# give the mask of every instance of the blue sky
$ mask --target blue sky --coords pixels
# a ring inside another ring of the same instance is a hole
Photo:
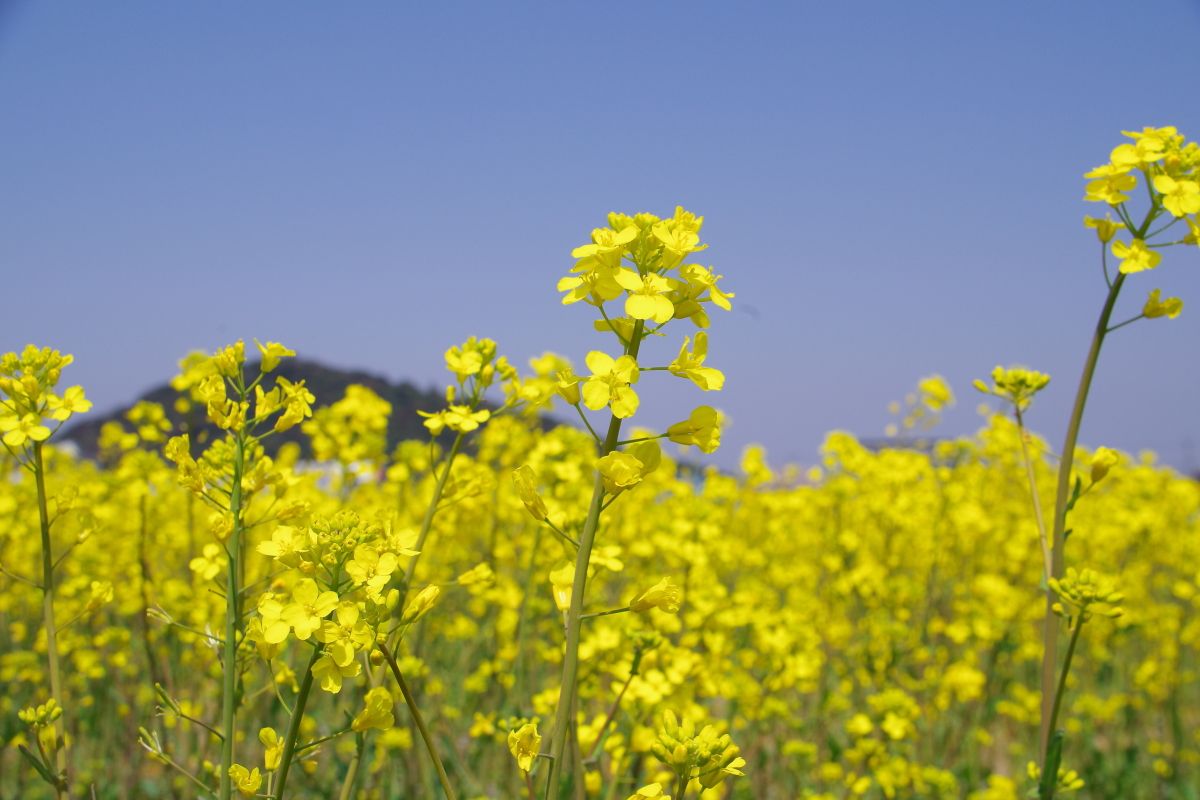
[[[998,363],[1026,363],[1055,378],[1029,421],[1058,444],[1103,289],[1094,235],[1081,227],[1083,172],[1106,159],[1121,130],[1168,123],[1200,138],[1194,79],[1200,72],[1200,2],[1166,0],[1138,8],[1116,2],[906,3],[173,3],[116,1],[101,3],[0,2],[0,267],[6,299],[0,321],[0,350],[43,342],[77,355],[67,380],[84,384],[100,409],[116,406],[167,378],[182,354],[242,337],[281,340],[308,356],[430,385],[443,383],[442,351],[470,334],[490,336],[515,360],[553,349],[577,360],[600,343],[582,306],[561,307],[553,284],[571,265],[569,253],[610,210],[670,212],[678,202],[706,217],[707,256],[737,294],[734,312],[714,319],[709,360],[729,377],[715,403],[733,418],[720,463],[733,463],[744,443],[764,442],[774,461],[812,462],[826,430],[878,436],[890,419],[885,408],[927,374],[943,373],[960,396],[942,432],[969,432],[979,424],[971,381]],[[1081,441],[1135,450],[1149,447],[1177,466],[1199,465],[1200,251],[1175,249],[1158,270],[1132,280],[1119,317],[1135,313],[1149,288],[1160,288],[1191,303],[1179,320],[1138,323],[1115,335],[1105,351]],[[663,427],[712,397],[658,375],[643,382],[644,424]]]

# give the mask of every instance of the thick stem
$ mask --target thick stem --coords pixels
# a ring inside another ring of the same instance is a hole
[[[54,564],[50,534],[50,524],[48,512],[44,465],[41,442],[34,442],[33,447],[34,470],[40,525],[42,563],[43,623],[47,640],[48,673],[51,696],[65,713],[61,683],[56,623],[53,598],[54,584]],[[54,723],[56,731],[57,747],[55,755],[56,777],[59,781],[55,788],[57,798],[64,797],[65,788],[69,785],[64,719],[61,715]]]
[[[552,735],[549,767],[545,797],[557,797],[570,730],[574,728],[573,709],[578,671],[578,655],[587,573],[598,527],[604,494],[603,477],[597,469],[589,510],[580,536],[573,581],[571,601],[567,612],[566,627],[566,643],[560,692]],[[614,451],[620,438],[622,419],[613,415],[598,455],[602,457]],[[636,359],[642,338],[643,322],[638,320],[626,353]]]
[[[233,763],[237,680],[237,636],[240,624],[241,533],[242,474],[244,467],[244,441],[241,433],[235,436],[230,508],[232,516],[232,528],[227,550],[228,557],[222,695],[222,740],[220,786],[219,794],[220,800],[229,800],[232,796],[232,781],[229,771]]]
[[[385,645],[379,643],[378,648],[384,657],[396,680],[437,773],[439,781],[448,800],[456,800],[456,795],[450,783],[442,762],[438,754],[430,732],[416,704],[415,699],[401,672],[393,655]]]
[[[276,800],[281,800],[284,796],[284,791],[290,767],[295,753],[304,711],[313,681],[313,668],[320,655],[322,649],[314,644],[313,650],[303,676],[297,698],[292,713],[285,739],[284,749],[282,753],[273,795]]]
[[[1066,523],[1066,508],[1069,501],[1074,454],[1085,407],[1101,348],[1105,338],[1115,303],[1126,277],[1125,273],[1119,273],[1110,288],[1095,329],[1080,381],[1061,453],[1055,506],[1051,555],[1051,577],[1060,578],[1064,570],[1064,550]],[[1041,672],[1041,703],[1040,762],[1044,764],[1052,728],[1050,719],[1055,700],[1052,690],[1056,675],[1058,635],[1057,617],[1052,608],[1055,598],[1053,591],[1047,586],[1043,643],[1043,660]]]

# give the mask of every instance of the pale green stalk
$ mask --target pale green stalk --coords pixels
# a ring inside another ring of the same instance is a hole
[[[437,478],[432,497],[424,515],[414,548],[418,555],[412,556],[406,568],[404,585],[400,591],[400,601],[398,607],[402,610],[415,574],[416,568],[432,526],[443,492],[452,468],[453,463],[460,449],[465,433],[459,432],[456,436],[447,454],[441,474]]]
[[[230,508],[232,516],[232,529],[229,540],[226,597],[222,697],[222,740],[219,800],[229,800],[232,796],[232,781],[229,770],[234,762],[233,753],[235,730],[237,675],[237,635],[240,629],[241,559],[241,535],[242,474],[244,467],[244,440],[242,432],[235,436]]]
[[[53,596],[54,586],[54,568],[45,482],[44,463],[41,442],[33,442],[34,471],[38,505],[41,540],[42,568],[43,624],[47,639],[48,674],[51,696],[66,715],[62,693],[56,623]],[[59,782],[55,785],[56,797],[64,798],[65,787],[69,785],[64,716],[60,716],[53,723],[56,729],[57,747],[55,755],[56,777]]]
[[[576,683],[578,675],[578,656],[586,581],[591,552],[595,541],[605,491],[602,476],[597,469],[587,516],[579,540],[571,597],[566,620],[566,644],[560,690],[551,742],[550,759],[546,789],[546,798],[557,796],[570,731],[574,729],[575,721],[571,712],[576,694]],[[600,458],[614,451],[620,439],[622,420],[614,415],[610,419],[606,436],[600,447]],[[626,353],[636,360],[641,342],[644,322],[637,321]]]
[[[412,693],[405,680],[393,655],[385,645],[379,644],[378,649],[384,657],[396,680],[433,764],[443,791],[448,800],[456,800],[456,795],[452,787],[429,730]]]
[[[1110,287],[1093,335],[1074,403],[1060,457],[1051,549],[1051,578],[1061,578],[1064,571],[1064,552],[1067,508],[1070,497],[1074,456],[1083,415],[1102,345],[1109,330],[1109,324],[1115,303],[1126,277],[1126,273],[1119,273]],[[1041,673],[1041,720],[1039,746],[1040,762],[1044,765],[1052,729],[1052,719],[1056,698],[1054,688],[1057,670],[1058,620],[1052,608],[1055,601],[1054,592],[1047,586],[1045,617],[1043,636],[1043,659]]]

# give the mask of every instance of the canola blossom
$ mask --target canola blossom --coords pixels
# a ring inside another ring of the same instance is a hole
[[[597,339],[576,361],[548,352],[521,369],[481,336],[447,348],[445,406],[420,411],[429,439],[387,446],[392,406],[364,386],[328,399],[277,373],[294,351],[275,341],[234,344],[182,359],[171,408],[141,402],[102,431],[95,463],[56,445],[61,427],[92,408],[82,387],[63,384],[73,358],[46,346],[0,355],[0,560],[1,796],[28,798],[239,797],[294,798],[866,798],[1181,797],[1200,780],[1200,484],[1143,456],[1077,444],[1084,403],[1077,401],[1062,449],[1032,432],[1050,376],[1026,366],[998,366],[974,385],[989,402],[974,435],[933,439],[931,433],[956,396],[943,377],[926,376],[896,412],[905,436],[871,448],[847,432],[830,433],[812,465],[771,467],[765,448],[747,447],[734,473],[704,460],[721,445],[721,316],[737,299],[706,256],[702,217],[678,207],[671,216],[614,213],[572,252],[557,290]],[[1139,289],[1140,314],[1114,318],[1123,285],[1194,254],[1200,222],[1200,148],[1170,127],[1131,132],[1087,178],[1084,199],[1108,206],[1103,217],[1085,217],[1107,292],[1084,368],[1084,397],[1105,339],[1137,321],[1177,318],[1184,303],[1149,285]],[[641,426],[641,400],[678,381],[697,396],[660,432]],[[274,437],[294,428],[303,435],[307,453]]]

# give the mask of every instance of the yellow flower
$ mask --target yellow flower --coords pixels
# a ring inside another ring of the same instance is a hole
[[[551,584],[552,592],[556,605],[560,611],[565,612],[569,609],[573,589],[574,577],[574,565],[568,562],[550,572],[549,577]]]
[[[1035,395],[1047,386],[1050,381],[1050,376],[1037,371],[1018,366],[1003,367],[998,365],[992,371],[992,387],[977,379],[972,383],[976,389],[986,394],[992,394],[1012,402],[1018,410],[1025,410]]]
[[[610,405],[613,415],[619,418],[628,418],[635,413],[639,405],[639,398],[630,385],[638,381],[639,373],[637,363],[631,356],[623,355],[616,359],[600,351],[590,351],[585,361],[592,374],[584,385],[582,393],[584,403],[589,409],[598,410]]]
[[[1119,272],[1129,274],[1151,269],[1157,266],[1161,260],[1161,253],[1146,247],[1145,242],[1141,239],[1135,239],[1128,245],[1118,239],[1112,243],[1112,253],[1121,260],[1119,267]]]
[[[678,612],[681,604],[683,595],[682,588],[670,582],[670,578],[664,578],[655,585],[638,596],[629,606],[630,610],[636,613],[644,613],[652,609],[657,608],[669,613],[673,614]]]
[[[212,580],[224,570],[226,561],[223,548],[215,543],[206,543],[202,549],[202,555],[189,560],[189,568],[194,572],[204,581]]]
[[[653,798],[657,800],[671,800],[671,795],[663,795],[664,789],[660,783],[653,783],[642,787],[633,794],[628,797],[627,800],[645,800],[649,798]]]
[[[710,406],[699,406],[691,412],[688,419],[672,425],[668,428],[668,438],[673,442],[684,445],[695,445],[704,453],[713,453],[720,446],[721,424],[720,413]]]
[[[677,281],[652,273],[641,275],[629,269],[619,269],[615,275],[615,280],[623,288],[629,292],[625,305],[625,313],[630,317],[637,320],[653,320],[660,325],[670,320],[674,313],[674,306],[666,294],[678,286]]]
[[[272,727],[265,727],[260,729],[258,737],[260,742],[264,747],[264,770],[270,772],[279,768],[285,743]]]
[[[1154,289],[1150,293],[1143,307],[1142,314],[1147,318],[1157,318],[1165,316],[1171,319],[1178,317],[1183,307],[1183,301],[1177,297],[1171,297],[1161,300],[1161,289]]]
[[[261,354],[260,370],[264,373],[274,372],[283,357],[294,357],[297,353],[276,342],[267,342],[265,345],[255,340],[255,343]]]
[[[354,558],[346,563],[345,570],[348,577],[358,585],[365,588],[368,596],[377,597],[390,580],[392,575],[398,567],[398,561],[395,555],[389,552],[381,553],[371,545],[359,545],[354,552]]]
[[[620,452],[612,452],[598,460],[597,467],[601,474],[605,490],[612,494],[616,494],[641,482],[644,474],[644,463],[631,454]]]
[[[556,285],[557,291],[566,292],[561,302],[566,305],[585,300],[595,305],[616,299],[624,291],[615,276],[618,269],[600,266],[594,269],[577,276],[566,276],[560,279]]]
[[[1114,206],[1129,200],[1128,193],[1136,187],[1137,181],[1136,177],[1123,170],[1114,170],[1106,165],[1088,173],[1085,177],[1095,178],[1086,184],[1084,200],[1095,202],[1104,202]]]
[[[689,379],[704,391],[720,391],[723,387],[725,376],[717,369],[703,366],[707,356],[707,334],[702,331],[696,333],[694,348],[689,351],[690,337],[685,337],[679,353],[675,360],[667,367],[672,374]]]
[[[270,645],[279,644],[285,641],[291,629],[291,625],[284,619],[285,606],[272,595],[264,595],[259,599],[258,607],[260,626],[259,632],[264,643]]]
[[[862,738],[868,735],[874,730],[874,726],[867,714],[857,713],[845,724],[846,731],[853,736],[857,738]]]
[[[1179,217],[1200,212],[1200,183],[1194,180],[1178,180],[1165,174],[1155,176],[1153,180],[1153,187],[1162,194],[1161,200],[1163,207],[1175,217]]]
[[[620,230],[605,228],[592,229],[592,243],[572,249],[571,255],[578,260],[572,271],[577,272],[590,271],[598,267],[614,268],[618,266],[624,253],[628,250],[628,246],[637,238],[639,231],[634,227],[627,227]]]
[[[327,619],[322,622],[320,629],[316,634],[316,639],[326,645],[325,650],[339,666],[345,666],[354,660],[355,653],[373,644],[374,636],[364,620],[360,620],[360,607],[356,602],[344,601],[337,605],[335,619]]]
[[[30,413],[20,416],[12,415],[0,416],[0,431],[4,431],[3,442],[10,447],[20,447],[28,441],[39,442],[47,440],[51,434],[51,430],[43,424],[41,419],[37,414]]]
[[[297,639],[306,640],[322,627],[323,620],[338,607],[338,595],[331,591],[321,592],[315,581],[307,577],[298,581],[292,591],[293,601],[284,608],[281,614],[282,618],[294,631]],[[265,627],[264,634],[268,635]]]
[[[521,500],[531,515],[537,520],[541,521],[546,519],[547,513],[546,505],[538,493],[536,487],[537,477],[530,465],[524,465],[513,471],[513,483]]]
[[[1091,473],[1090,475],[1092,483],[1096,483],[1103,479],[1118,462],[1119,464],[1120,457],[1117,452],[1106,447],[1098,447],[1093,454],[1091,461]]]
[[[1084,217],[1084,226],[1095,230],[1098,238],[1101,243],[1107,243],[1112,240],[1117,231],[1126,228],[1123,223],[1113,220],[1109,214],[1102,219],[1089,216]]]
[[[233,764],[229,769],[229,774],[232,779],[234,786],[243,797],[254,797],[263,782],[258,767],[248,771],[243,765]]]
[[[67,389],[61,398],[52,394],[47,397],[47,408],[51,413],[52,418],[59,421],[66,421],[73,413],[84,413],[92,408],[92,404],[85,396],[84,389],[80,386],[72,386]]]
[[[405,607],[401,616],[401,622],[405,624],[414,623],[430,611],[437,602],[441,594],[441,588],[435,585],[430,585],[422,589]]]
[[[352,721],[351,728],[357,732],[362,732],[372,728],[383,730],[391,728],[394,724],[393,708],[394,702],[390,692],[384,687],[378,686],[369,690],[364,700],[364,707]]]
[[[342,687],[344,678],[357,676],[360,671],[360,663],[351,656],[348,662],[342,663],[327,650],[317,661],[312,668],[313,675],[320,683],[322,690],[334,694],[338,693]]]
[[[520,769],[527,773],[532,769],[533,761],[537,757],[541,743],[541,739],[535,723],[526,723],[519,728],[510,732],[508,738],[508,746]]]

